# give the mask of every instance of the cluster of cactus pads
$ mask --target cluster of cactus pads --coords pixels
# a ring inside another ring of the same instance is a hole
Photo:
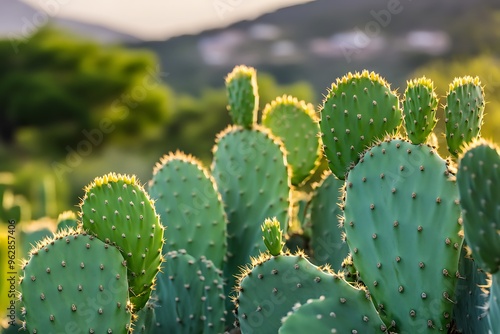
[[[431,79],[422,78],[409,81],[402,100],[382,77],[372,72],[350,73],[333,83],[317,113],[312,106],[291,96],[280,96],[262,110],[262,123],[258,124],[259,98],[255,69],[239,65],[227,76],[228,108],[234,123],[216,137],[210,169],[195,158],[180,152],[166,154],[157,164],[145,190],[134,177],[112,174],[95,179],[85,190],[78,217],[71,213],[60,215],[58,232],[36,243],[22,267],[19,289],[24,329],[32,333],[55,333],[79,330],[90,333],[219,333],[239,331],[245,333],[418,333],[437,332],[460,333],[499,333],[500,325],[500,151],[479,136],[485,105],[483,89],[478,78],[464,77],[451,82],[444,109],[447,151],[438,149],[434,131],[438,102]]]

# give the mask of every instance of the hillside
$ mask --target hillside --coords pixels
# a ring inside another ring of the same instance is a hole
[[[78,21],[51,17],[50,13],[43,10],[39,10],[18,0],[2,0],[0,15],[0,38],[14,39],[14,38],[23,40],[31,35],[37,29],[48,23],[58,28],[80,36],[98,41],[102,43],[137,43],[141,41],[138,38],[98,25],[84,23]]]
[[[499,38],[500,2],[492,0],[471,1],[467,0],[445,0],[437,2],[433,0],[410,1],[362,0],[340,1],[319,0],[286,8],[264,15],[253,21],[243,21],[221,29],[206,31],[201,34],[175,37],[166,41],[130,44],[135,48],[146,48],[154,51],[160,59],[163,67],[169,74],[168,83],[178,91],[196,93],[205,86],[223,86],[222,78],[234,65],[242,63],[255,66],[260,70],[273,74],[282,83],[304,80],[311,82],[318,93],[318,101],[333,79],[347,72],[367,68],[381,73],[397,86],[404,84],[407,77],[415,68],[438,57],[448,59],[477,54],[482,51],[500,52]]]

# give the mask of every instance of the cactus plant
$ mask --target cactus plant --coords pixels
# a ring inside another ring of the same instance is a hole
[[[484,96],[484,91],[478,77],[474,77],[466,76],[467,77],[456,78],[450,85],[447,95],[447,104],[445,108],[446,138],[449,152],[456,157],[462,152],[462,146],[470,143],[480,135],[480,129],[482,124],[485,105]]]
[[[349,168],[358,162],[360,154],[377,141],[389,134],[394,134],[399,126],[402,119],[398,96],[390,89],[390,85],[375,72],[362,71],[361,73],[348,74],[332,84],[331,88],[322,105],[320,125],[324,147],[324,152],[328,160],[330,169],[338,178],[343,180]]]
[[[382,317],[386,322],[395,323],[398,330],[410,332],[432,330],[446,330],[450,325],[455,296],[456,276],[462,241],[458,234],[460,230],[460,208],[458,204],[458,190],[446,161],[439,157],[433,149],[425,145],[413,145],[403,140],[389,139],[366,151],[359,163],[350,171],[346,183],[345,206],[345,228],[354,263],[377,304]]]
[[[245,266],[250,256],[255,256],[266,249],[261,236],[260,222],[269,217],[276,217],[281,224],[281,228],[286,234],[287,228],[287,214],[289,206],[289,196],[290,190],[289,171],[284,163],[284,154],[282,146],[277,140],[267,129],[257,126],[250,130],[235,126],[231,126],[217,136],[212,167],[212,172],[223,200],[229,223],[227,227],[228,233],[228,262],[224,269],[225,275],[228,279],[227,288],[230,292],[234,285],[233,275],[237,274],[240,266]]]
[[[204,256],[211,260],[218,268],[222,268],[227,249],[226,234],[227,220],[220,195],[217,190],[214,179],[197,160],[190,156],[177,152],[164,156],[156,166],[153,173],[153,177],[149,184],[149,194],[155,201],[156,210],[160,214],[162,223],[169,230],[169,237],[164,246],[163,254],[175,250],[184,249],[192,256],[196,258]]]
[[[294,307],[293,311],[283,319],[283,324],[279,330],[279,334],[285,334],[304,333],[308,332],[315,333],[382,333],[386,332],[387,327],[382,321],[375,310],[369,299],[358,293],[358,291],[352,288],[344,288],[340,298],[322,296],[317,299],[310,299],[305,304]]]
[[[487,318],[487,313],[485,307],[488,301],[488,297],[484,290],[488,285],[486,273],[478,267],[476,261],[471,257],[471,253],[469,248],[465,246],[462,248],[458,272],[460,277],[456,289],[456,295],[457,303],[454,308],[453,313],[453,317],[455,321],[455,328],[460,333],[488,333],[489,325]]]
[[[342,263],[349,252],[349,248],[343,237],[344,229],[340,226],[342,222],[341,218],[343,213],[340,207],[344,182],[336,178],[334,174],[330,172],[325,172],[321,180],[315,187],[314,194],[311,200],[311,211],[310,215],[311,225],[311,246],[313,254],[314,262],[324,265],[329,263],[336,272],[342,270]]]
[[[238,294],[234,301],[236,306],[239,323],[242,333],[277,333],[281,326],[281,320],[292,308],[297,303],[303,304],[312,298],[321,298],[324,294],[328,294],[329,301],[321,311],[327,314],[333,312],[342,315],[352,314],[342,318],[342,328],[348,328],[352,330],[365,327],[358,324],[365,317],[373,319],[368,328],[385,331],[387,329],[378,316],[374,307],[370,300],[369,294],[365,289],[353,287],[343,279],[341,275],[337,275],[328,267],[317,267],[310,263],[301,252],[294,255],[282,252],[274,256],[269,253],[263,253],[258,257],[252,259],[252,264],[241,272],[238,282]],[[291,333],[291,331],[304,316],[311,320],[310,314],[301,312],[298,316],[291,315],[289,320],[284,321],[284,333]],[[266,237],[266,229],[272,222],[268,220],[262,226],[264,237]],[[268,251],[274,250],[271,246]],[[289,326],[286,321],[290,321]]]
[[[321,148],[318,134],[319,130],[318,121],[313,106],[290,96],[279,97],[266,106],[263,112],[262,119],[262,125],[270,129],[272,133],[283,141],[287,153],[286,155],[287,163],[291,168],[291,181],[293,185],[300,185],[308,179],[320,164]]]
[[[225,299],[221,271],[215,267],[211,261],[204,258],[196,259],[183,250],[170,252],[166,254],[166,261],[162,270],[158,277],[155,298],[157,324],[155,333],[193,333],[222,333],[225,325]]]
[[[63,230],[71,227],[72,228],[77,228],[78,226],[78,219],[76,214],[72,211],[65,211],[60,214],[59,215],[57,219],[57,230]]]
[[[78,330],[83,330],[90,333],[126,333],[130,330],[131,314],[129,307],[127,273],[124,259],[119,250],[114,247],[103,242],[91,235],[72,230],[67,230],[43,241],[35,248],[31,252],[29,260],[23,265],[23,276],[20,283],[21,300],[25,319],[25,326],[30,333],[57,333]]]
[[[243,66],[236,66],[233,70],[226,78],[226,87],[228,98],[228,109],[234,124],[250,129],[256,122],[259,103],[259,98],[257,84],[256,72],[254,68]]]
[[[158,326],[156,315],[155,306],[154,301],[148,301],[148,303],[140,310],[135,314],[135,319],[132,325],[133,329],[133,333],[148,334],[154,334]]]
[[[498,169],[500,158],[497,147],[481,139],[468,147],[459,160],[459,169],[457,175],[457,181],[460,193],[460,199],[463,215],[464,231],[467,244],[471,247],[475,261],[486,271],[493,274],[500,270],[500,237],[497,232],[500,228],[500,217],[497,207],[500,202],[500,198],[498,190],[500,185],[500,173]]]
[[[126,260],[128,271],[129,286],[131,295],[130,299],[137,309],[141,309],[146,303],[148,299],[162,260],[163,234],[164,229],[160,222],[151,199],[134,177],[117,174],[109,174],[102,177],[98,177],[85,189],[86,193],[81,203],[81,220],[83,228],[88,230],[102,240],[118,247]]]
[[[407,87],[404,94],[403,107],[404,119],[404,123],[409,140],[414,144],[426,143],[429,136],[437,123],[436,114],[438,103],[438,99],[434,89],[433,82],[429,79],[423,77],[418,79],[414,79],[407,82]]]

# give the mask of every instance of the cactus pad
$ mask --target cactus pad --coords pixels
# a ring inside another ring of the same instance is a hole
[[[446,138],[449,152],[454,156],[458,156],[461,152],[463,146],[471,142],[480,135],[480,129],[482,125],[485,104],[484,97],[484,92],[478,77],[473,78],[468,76],[461,78],[456,78],[450,85],[447,95],[447,104],[445,108]]]
[[[97,178],[86,188],[86,192],[81,204],[81,219],[83,228],[90,231],[100,239],[107,243],[118,246],[127,264],[131,301],[137,309],[141,309],[146,303],[162,260],[163,233],[164,229],[160,222],[151,199],[134,177],[113,174],[109,174],[101,178]]]
[[[405,141],[393,139],[379,143],[364,154],[360,161],[349,173],[346,183],[344,227],[354,263],[371,294],[385,323],[395,323],[396,331],[412,333],[447,329],[450,325],[455,296],[456,276],[463,239],[459,237],[461,225],[457,186],[446,162],[431,148],[425,145],[413,145]]]
[[[438,104],[438,100],[434,90],[433,82],[430,79],[424,78],[415,79],[408,82],[406,90],[404,94],[403,108],[404,118],[404,122],[407,134],[410,140],[414,144],[418,144],[425,143],[437,123],[436,112]]]
[[[290,183],[288,170],[284,162],[284,154],[281,144],[264,127],[257,127],[253,130],[247,130],[240,127],[231,126],[218,135],[212,167],[213,175],[223,200],[228,218],[228,262],[225,268],[225,277],[229,277],[227,289],[231,290],[234,284],[233,275],[238,274],[238,268],[248,263],[250,256],[255,256],[266,249],[261,234],[261,225],[268,217],[276,217],[281,224],[281,228],[285,234],[287,230],[287,215],[289,204]]]
[[[352,319],[362,320],[363,315],[372,315],[377,314],[373,305],[369,299],[367,291],[352,287],[340,277],[327,268],[316,267],[303,257],[302,253],[294,255],[286,254],[275,257],[264,254],[252,260],[252,268],[247,268],[241,275],[239,279],[238,295],[235,301],[240,326],[242,333],[277,333],[281,325],[281,319],[298,303],[303,304],[312,298],[319,298],[326,294],[338,302],[332,311],[344,314],[339,308],[345,307],[345,312],[358,313],[359,317],[353,315]]]
[[[177,151],[177,153],[164,156],[155,168],[153,177],[149,184],[149,194],[155,201],[156,210],[160,214],[162,223],[167,229],[169,236],[164,246],[163,254],[173,250],[185,249],[193,257],[198,258],[203,255],[212,261],[217,267],[222,268],[227,249],[226,234],[227,221],[220,194],[216,190],[215,181],[196,159]]]
[[[265,107],[262,118],[262,124],[266,127],[270,129],[273,134],[281,139],[285,145],[287,162],[291,166],[292,172],[292,184],[299,185],[308,179],[320,164],[321,152],[320,140],[318,136],[319,130],[318,121],[313,106],[290,96],[285,96],[276,99]]]
[[[500,268],[500,236],[498,232],[500,228],[500,212],[498,208],[500,201],[500,156],[496,147],[488,142],[482,140],[473,144],[464,152],[459,161],[459,167],[457,178],[463,215],[465,238],[472,251],[473,256],[479,267],[492,274],[498,272]]]
[[[376,333],[385,333],[387,328],[378,315],[370,300],[359,294],[357,290],[350,288],[345,288],[341,298],[327,297],[322,296],[317,299],[310,299],[304,304],[299,306],[295,306],[293,311],[287,317],[283,319],[283,324],[279,330],[279,334],[312,333],[363,333],[367,334]]]
[[[328,160],[330,168],[339,179],[345,179],[345,174],[359,159],[359,155],[376,141],[382,139],[387,135],[395,133],[402,120],[402,116],[399,106],[399,99],[395,92],[391,91],[390,86],[383,78],[372,72],[365,71],[361,73],[349,74],[333,83],[329,93],[323,102],[320,125],[324,147],[325,154]]]
[[[349,253],[349,249],[347,243],[343,239],[344,228],[340,226],[343,213],[340,207],[341,202],[342,190],[344,182],[336,178],[335,175],[330,172],[324,174],[320,183],[315,187],[314,194],[311,200],[311,207],[310,218],[312,227],[311,240],[311,245],[314,261],[320,264],[330,264],[335,271],[341,270],[343,261]]]
[[[214,266],[212,262],[203,258],[197,260],[183,250],[166,253],[166,261],[163,266],[162,271],[158,276],[156,290],[154,294],[156,300],[157,333],[223,333],[225,321],[224,315],[225,309],[225,299],[221,271]]]
[[[257,83],[256,72],[254,68],[243,66],[236,66],[233,70],[225,79],[228,98],[228,109],[234,124],[247,128],[251,128],[256,122],[259,103],[259,99]]]
[[[20,282],[21,302],[24,309],[26,328],[31,333],[62,333],[77,331],[83,331],[87,333],[128,333],[131,320],[128,297],[127,269],[122,255],[116,248],[103,242],[91,235],[78,234],[71,230],[57,234],[54,238],[43,241],[32,251],[29,260],[23,267],[23,277]]]

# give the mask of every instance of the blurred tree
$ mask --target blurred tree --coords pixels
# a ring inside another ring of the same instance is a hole
[[[90,140],[95,147],[102,143],[104,135],[113,138],[129,138],[153,132],[159,133],[159,128],[166,122],[171,111],[169,101],[171,92],[161,83],[164,76],[159,69],[155,58],[150,52],[130,51],[116,46],[107,47],[44,27],[23,43],[23,47],[16,53],[12,46],[12,41],[0,41],[0,107],[0,139],[7,144],[15,144],[17,131],[26,127],[39,134],[31,137],[43,142],[45,149],[56,151],[50,153],[67,154],[69,149],[82,140]]]
[[[433,80],[436,88],[436,92],[440,98],[440,103],[445,105],[446,101],[445,96],[449,86],[455,77],[470,75],[479,77],[484,88],[486,104],[484,122],[481,133],[483,137],[493,140],[500,144],[500,134],[498,130],[500,127],[500,59],[490,55],[482,55],[474,58],[450,61],[439,61],[433,62],[420,68],[415,71],[412,77],[416,78],[424,75]],[[438,109],[438,116],[440,120],[438,124],[439,131],[444,131],[444,121],[443,108]],[[404,91],[403,87],[400,91]]]

